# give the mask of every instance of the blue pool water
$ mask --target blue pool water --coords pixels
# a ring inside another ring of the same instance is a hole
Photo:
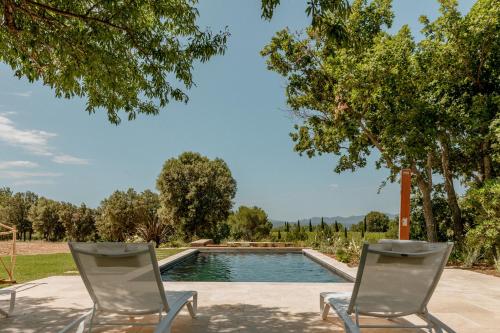
[[[240,282],[347,282],[342,278],[301,253],[247,253],[213,252],[211,253],[199,253],[189,257],[185,260],[170,267],[163,269],[161,273],[163,281],[217,281]]]

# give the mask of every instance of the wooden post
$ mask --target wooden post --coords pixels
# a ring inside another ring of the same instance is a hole
[[[15,282],[14,276],[14,272],[16,260],[16,249],[17,231],[16,226],[13,226],[13,231],[12,229],[13,235],[13,239],[11,257],[11,281]]]
[[[410,203],[411,181],[411,169],[403,169],[401,172],[401,192],[400,205],[399,228],[399,240],[409,240],[410,236]]]
[[[17,231],[15,226],[11,226],[4,224],[0,223],[0,227],[9,230],[7,231],[0,231],[0,235],[12,235],[12,245],[10,255],[11,256],[10,261],[10,267],[7,266],[0,255],[0,263],[6,272],[9,279],[0,279],[0,283],[15,283],[14,274],[14,270],[16,259],[16,247]]]

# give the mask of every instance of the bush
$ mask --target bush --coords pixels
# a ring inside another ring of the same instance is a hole
[[[466,261],[464,264],[471,265],[482,259],[498,268],[500,243],[500,180],[497,179],[486,182],[481,188],[472,188],[466,194],[463,204],[465,209],[473,212],[473,221],[474,225],[467,231],[465,239]]]

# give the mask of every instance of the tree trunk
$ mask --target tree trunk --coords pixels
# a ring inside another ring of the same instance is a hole
[[[421,177],[417,177],[417,184],[422,194],[423,202],[423,208],[426,225],[427,240],[430,242],[437,242],[437,234],[436,227],[434,221],[432,207],[431,190],[426,181]]]
[[[412,166],[412,171],[416,176],[417,181],[417,185],[422,195],[424,216],[426,226],[427,240],[430,242],[437,242],[437,232],[433,215],[432,206],[432,199],[431,195],[432,191],[432,154],[428,152],[427,166],[426,171],[428,180],[426,180],[421,172],[417,169],[415,165]]]
[[[454,188],[453,177],[452,171],[450,170],[449,159],[449,146],[446,138],[441,138],[441,161],[444,179],[444,187],[447,194],[447,200],[452,216],[454,235],[455,240],[460,240],[463,235],[463,222],[460,208],[458,202],[456,193]]]

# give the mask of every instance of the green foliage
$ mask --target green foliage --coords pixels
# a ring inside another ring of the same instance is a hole
[[[385,214],[380,212],[373,211],[368,213],[365,217],[364,221],[362,223],[362,228],[363,230],[366,226],[366,231],[375,232],[385,232],[388,230],[389,226],[389,221],[390,221],[389,217]]]
[[[136,191],[131,188],[126,191],[116,191],[107,198],[102,201],[99,210],[99,214],[95,224],[101,238],[108,241],[124,241],[131,236],[135,235],[137,228],[143,217],[143,214],[137,209],[139,197]]]
[[[240,206],[237,211],[229,216],[228,221],[231,231],[232,238],[239,240],[255,241],[269,236],[272,228],[272,224],[269,220],[267,215],[263,209],[256,207],[252,207]]]
[[[368,157],[376,148],[380,157],[375,164],[377,168],[386,167],[391,171],[388,180],[394,181],[402,168],[411,168],[422,196],[425,235],[431,242],[438,239],[432,208],[433,173],[441,173],[445,178],[448,205],[453,208],[454,229],[459,232],[463,228],[452,180],[460,175],[475,178],[480,183],[495,176],[499,167],[494,162],[495,150],[493,121],[498,112],[500,83],[498,74],[499,34],[499,8],[497,0],[479,0],[465,17],[461,16],[455,1],[441,1],[441,17],[432,22],[423,18],[425,39],[416,44],[408,27],[404,26],[395,34],[386,33],[392,22],[393,16],[390,0],[367,1],[357,0],[352,2],[351,11],[343,18],[346,34],[343,44],[333,41],[322,31],[311,26],[304,34],[294,34],[287,30],[278,31],[260,53],[267,58],[267,67],[283,76],[288,82],[286,89],[287,104],[303,121],[291,135],[297,152],[311,156],[325,153],[339,155],[336,172],[366,167]]]
[[[236,184],[227,165],[223,160],[218,158],[211,160],[197,153],[187,152],[182,154],[177,158],[173,158],[166,161],[160,174],[157,179],[157,188],[160,193],[160,217],[173,226],[177,232],[184,240],[188,240],[195,236],[213,238],[217,230],[217,224],[226,220],[229,214],[236,191]]]
[[[338,233],[340,229],[339,230],[339,225],[337,221],[338,220],[335,220],[334,229],[335,232]]]
[[[311,29],[318,34],[324,34],[330,41],[339,43],[344,42],[347,38],[347,33],[344,20],[350,9],[349,1],[345,0],[310,0],[306,2],[305,12],[311,19]],[[267,20],[271,20],[275,9],[280,5],[280,0],[261,0],[262,18]]]
[[[137,197],[137,201],[135,203],[135,210],[138,216],[137,229],[137,235],[146,242],[155,242],[157,248],[163,242],[167,240],[169,236],[171,236],[173,232],[173,227],[159,218],[158,211],[160,207],[159,195],[149,190],[146,190]]]
[[[38,196],[32,192],[22,192],[14,193],[8,188],[0,188],[0,223],[16,226],[20,238],[23,237],[25,241],[27,232],[30,238],[33,231],[32,224],[28,217],[28,213],[32,205],[38,200]]]
[[[436,226],[437,238],[438,241],[447,241],[453,239],[453,226],[450,209],[444,193],[442,186],[435,186],[432,198],[431,199],[431,205]],[[422,240],[426,240],[426,229],[424,213],[422,206],[422,197],[419,192],[413,191],[411,198],[410,234],[410,239]]]
[[[464,206],[469,210],[474,211],[474,227],[468,230],[466,236],[465,245],[471,252],[475,253],[476,259],[482,258],[491,263],[497,263],[500,259],[500,178],[485,182],[483,186],[479,188],[471,188],[466,194],[464,201]],[[476,260],[471,260],[473,264]]]
[[[385,238],[390,239],[398,239],[399,237],[399,220],[400,219],[396,218],[390,221],[389,222],[389,227],[386,233],[385,234]],[[410,236],[410,239],[414,239],[416,238],[411,238]]]
[[[65,235],[65,229],[59,218],[58,212],[59,204],[55,201],[42,197],[37,200],[37,202],[30,207],[28,214],[28,219],[31,221],[34,231],[41,235],[43,239],[53,241],[62,240]]]
[[[66,237],[69,240],[82,242],[83,241],[96,240],[97,236],[95,222],[96,214],[94,210],[82,203],[79,208],[69,203],[60,203],[58,209],[58,214],[59,222],[65,227]]]
[[[188,89],[193,85],[192,68],[194,63],[208,61],[212,56],[224,53],[229,32],[223,31],[215,34],[208,30],[202,31],[196,23],[198,12],[193,5],[197,1],[183,0],[143,1],[126,2],[108,1],[89,2],[85,1],[38,0],[20,2],[4,1],[0,9],[0,16],[4,20],[0,28],[0,60],[10,66],[18,77],[25,77],[31,82],[39,80],[54,90],[57,97],[71,98],[75,96],[88,98],[86,109],[90,114],[101,108],[107,110],[109,120],[116,124],[120,122],[119,111],[125,111],[129,119],[134,119],[138,113],[155,114],[171,100],[187,102],[188,97],[181,87]]]
[[[344,237],[346,240],[348,236],[347,227],[346,225],[344,228]]]
[[[309,230],[308,228],[309,232],[311,232],[313,231],[313,228],[312,223],[310,218],[309,223]]]

